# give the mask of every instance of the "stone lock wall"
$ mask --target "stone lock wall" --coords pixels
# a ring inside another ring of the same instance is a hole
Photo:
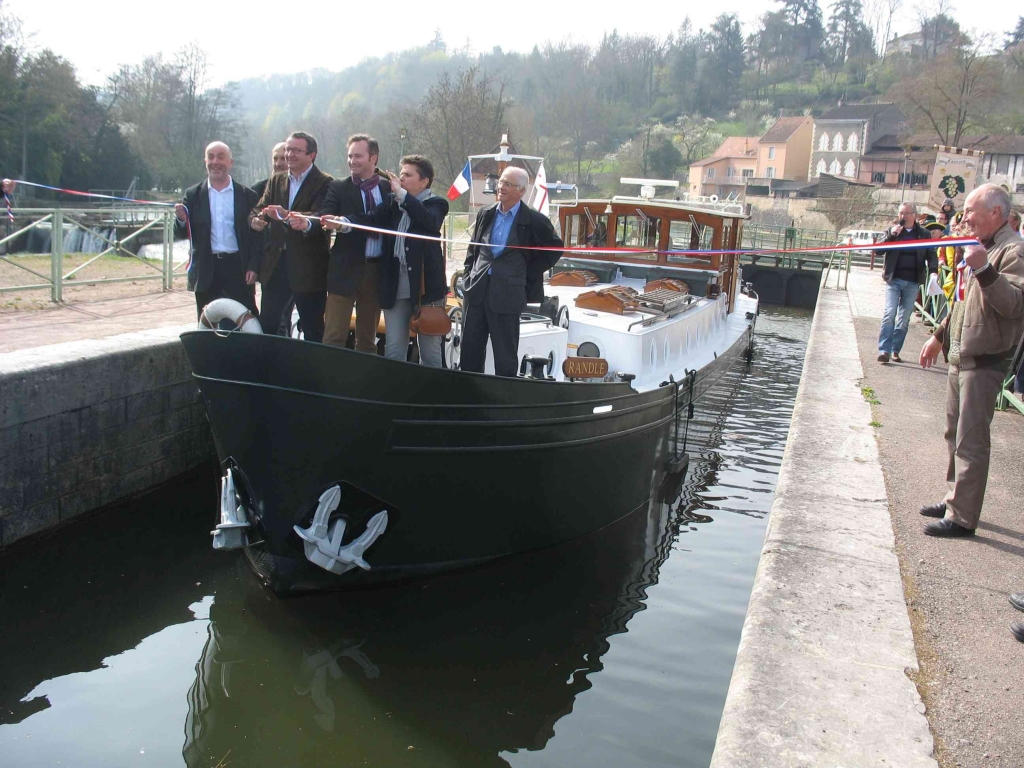
[[[202,402],[178,334],[189,327],[157,329],[107,338],[47,346],[0,355],[0,547],[35,533],[56,526],[81,514],[143,492],[215,456],[213,441]]]

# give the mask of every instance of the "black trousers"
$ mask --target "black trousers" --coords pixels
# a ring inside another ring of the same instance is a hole
[[[284,253],[282,253],[269,280],[262,284],[261,309],[260,321],[265,334],[276,335],[289,335],[292,310],[295,304],[289,283]]]
[[[326,290],[317,292],[294,292],[295,305],[298,309],[300,326],[305,340],[322,343],[325,329],[325,311],[327,294]]]
[[[215,299],[222,298],[229,298],[241,303],[254,314],[259,314],[256,307],[254,286],[245,284],[245,273],[240,254],[236,252],[229,254],[211,255],[213,268],[213,278],[204,291],[196,290],[195,295],[197,310],[197,317],[201,316],[203,308]]]
[[[518,350],[519,338],[519,314],[498,314],[490,310],[486,303],[476,305],[465,305],[464,313],[460,369],[464,371],[483,372],[485,367],[487,342],[490,337],[494,360],[495,374],[499,376],[514,377],[518,374],[519,362]]]

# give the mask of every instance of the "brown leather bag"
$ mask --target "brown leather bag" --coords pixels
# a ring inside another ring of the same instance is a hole
[[[446,311],[444,306],[429,305],[425,306],[421,304],[410,318],[410,330],[418,335],[433,336],[445,336],[451,331],[452,323]],[[421,282],[420,299],[421,303],[425,292],[425,265],[421,265]]]

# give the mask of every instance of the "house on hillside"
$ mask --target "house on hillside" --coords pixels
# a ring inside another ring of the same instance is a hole
[[[807,179],[812,180],[824,173],[859,180],[862,157],[874,148],[880,138],[905,132],[905,116],[894,103],[843,104],[838,106],[815,120]]]
[[[761,137],[728,137],[712,156],[690,164],[689,193],[695,195],[742,198],[745,194],[782,197],[797,196],[799,190],[807,186],[807,170],[813,121],[809,116],[780,117]]]
[[[758,141],[757,167],[754,175],[746,180],[746,194],[753,195],[781,197],[800,196],[800,191],[807,186],[807,175],[814,121],[809,116],[779,117]]]
[[[715,195],[723,199],[729,197],[742,198],[745,191],[746,179],[753,177],[757,169],[758,155],[758,137],[730,137],[725,139],[713,155],[698,161],[691,163],[689,170],[689,195],[694,196],[708,196]]]
[[[883,58],[888,58],[894,55],[903,55],[914,58],[923,57],[928,46],[923,33],[919,30],[902,36],[895,36],[886,43]],[[940,39],[937,45],[937,54],[941,54],[949,48],[950,41]]]

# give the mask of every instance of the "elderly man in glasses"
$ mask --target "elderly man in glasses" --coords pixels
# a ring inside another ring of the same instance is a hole
[[[503,171],[498,182],[496,203],[482,210],[476,219],[472,239],[465,262],[465,314],[461,352],[461,370],[484,372],[488,337],[492,345],[495,374],[514,378],[518,370],[519,316],[528,301],[543,301],[543,273],[556,263],[562,251],[529,250],[538,247],[563,248],[563,241],[556,235],[550,219],[521,203],[529,182],[528,174],[523,169],[509,166]]]
[[[323,340],[329,249],[327,232],[319,230],[306,234],[310,222],[307,216],[315,213],[324,202],[332,177],[316,167],[317,143],[314,137],[304,132],[294,132],[286,138],[284,150],[287,170],[274,173],[269,180],[261,198],[248,217],[253,230],[262,231],[269,226],[270,233],[259,271],[259,279],[263,287],[261,320],[267,333],[274,333],[280,327],[288,328],[287,318],[282,318],[293,297],[299,313],[300,326],[306,340],[319,342]]]

